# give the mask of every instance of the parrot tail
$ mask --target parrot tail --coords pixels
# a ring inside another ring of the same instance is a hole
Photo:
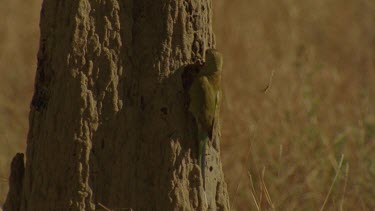
[[[208,134],[204,132],[200,132],[199,137],[199,157],[198,159],[202,174],[203,181],[203,185],[204,189],[206,188],[205,185],[205,162],[206,150],[206,146],[209,140],[209,138]]]

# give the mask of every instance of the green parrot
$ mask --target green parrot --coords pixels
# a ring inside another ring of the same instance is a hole
[[[219,108],[221,100],[221,74],[223,62],[222,56],[216,49],[208,49],[205,53],[205,64],[201,68],[196,77],[193,81],[189,91],[190,102],[189,106],[189,110],[194,117],[197,125],[197,138],[199,142],[198,161],[201,169],[203,180],[203,185],[205,189],[205,152],[208,141],[212,139],[213,128],[215,123],[218,119]]]

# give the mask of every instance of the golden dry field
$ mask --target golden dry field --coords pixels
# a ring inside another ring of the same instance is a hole
[[[222,114],[222,158],[233,210],[375,210],[375,0],[278,0],[214,0],[214,26],[218,48],[224,55],[224,102]],[[25,150],[28,123],[28,111],[33,89],[39,33],[38,23],[41,0],[31,1],[12,0],[0,5],[0,111],[0,205],[4,202],[11,158],[16,152]]]

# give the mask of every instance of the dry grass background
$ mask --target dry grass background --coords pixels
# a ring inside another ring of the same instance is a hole
[[[8,187],[7,180],[9,172],[11,158],[17,153],[25,150],[27,132],[28,128],[28,112],[33,90],[33,85],[36,66],[36,54],[38,45],[39,29],[39,13],[41,4],[41,0],[33,1],[12,0],[7,2],[2,1],[0,5],[0,107],[0,205],[4,202]]]
[[[222,156],[232,204],[236,210],[322,210],[375,210],[375,3],[371,0],[278,0],[214,0],[215,12],[214,26],[217,36],[217,46],[223,52],[225,60],[224,73],[224,101],[222,124],[223,135]],[[12,0],[0,6],[0,111],[0,204],[4,201],[7,185],[6,181],[11,157],[18,151],[24,151],[28,125],[27,115],[33,87],[39,31],[38,23],[41,0],[33,1]],[[261,91],[269,84],[267,91]]]

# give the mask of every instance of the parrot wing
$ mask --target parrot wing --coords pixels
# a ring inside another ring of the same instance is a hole
[[[198,76],[193,82],[189,92],[190,100],[189,110],[193,115],[201,128],[203,130],[211,136],[212,130],[212,126],[216,108],[216,95],[213,88],[211,84],[206,76]]]

